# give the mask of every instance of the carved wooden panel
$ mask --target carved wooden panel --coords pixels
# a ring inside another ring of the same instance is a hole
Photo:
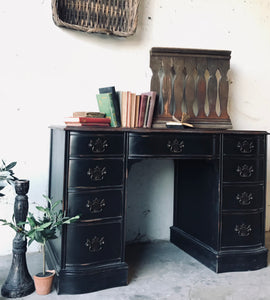
[[[167,48],[152,48],[150,55],[150,67],[152,71],[151,89],[157,93],[158,97],[158,103],[154,114],[153,127],[165,127],[165,122],[173,120],[172,116],[181,119],[183,111],[190,116],[189,122],[200,128],[231,128],[232,126],[230,118],[227,111],[229,86],[227,75],[230,65],[230,51],[206,50]]]

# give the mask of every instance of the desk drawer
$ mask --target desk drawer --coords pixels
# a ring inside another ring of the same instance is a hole
[[[190,156],[195,155],[212,155],[216,154],[217,144],[217,139],[212,137],[213,135],[202,134],[198,135],[194,134],[159,134],[157,135],[153,134],[149,135],[135,134],[129,134],[129,155],[149,156],[151,155],[168,156],[186,155]]]
[[[264,154],[265,151],[264,146],[265,139],[264,136],[260,135],[224,135],[224,149],[223,151],[225,155],[227,154],[232,155],[230,154],[237,155],[245,156],[252,155],[257,155]]]
[[[92,188],[106,186],[123,185],[123,159],[75,159],[69,161],[69,169],[68,188]]]
[[[222,219],[222,228],[221,243],[221,247],[239,247],[239,246],[243,247],[261,245],[262,243],[262,214],[258,213],[253,213],[255,214],[249,213],[251,214],[223,214]]]
[[[234,209],[263,209],[264,189],[262,185],[248,185],[240,186],[242,185],[238,185],[236,186],[224,186],[223,189],[223,201],[222,208],[227,210]]]
[[[122,234],[121,223],[120,222],[116,223],[112,223],[95,225],[73,224],[67,226],[67,236],[66,259],[66,265],[103,263],[111,261],[120,260],[121,256],[121,250],[122,246],[121,242]]]
[[[70,138],[70,148],[69,152],[70,156],[85,156],[92,155],[90,156],[107,155],[123,155],[123,144],[124,138],[123,134],[111,134],[109,135],[95,134],[71,133]]]
[[[223,164],[223,181],[228,182],[248,182],[263,181],[264,179],[264,175],[265,171],[264,167],[264,163],[263,159],[241,159],[225,158]]]
[[[122,216],[122,190],[108,190],[104,191],[95,191],[79,193],[68,193],[68,212],[71,217],[80,213],[80,220],[91,220],[105,218]]]

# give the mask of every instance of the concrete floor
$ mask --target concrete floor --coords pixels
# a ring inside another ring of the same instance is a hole
[[[27,297],[19,298],[24,300],[39,299],[44,299],[48,300],[59,299],[120,300],[270,300],[270,265],[266,268],[257,271],[228,273],[216,274],[175,246],[167,241],[136,245],[136,251],[129,255],[127,261],[130,266],[130,282],[128,286],[114,288],[88,294],[74,295],[57,295],[55,289],[48,296],[38,296],[35,292]],[[28,266],[30,274],[34,274],[41,270],[41,253],[32,253],[27,255]],[[11,256],[2,256],[0,259],[0,285],[2,285],[8,274],[11,262]],[[266,233],[266,239],[267,249],[270,245],[270,233]],[[0,296],[0,300],[5,298]]]

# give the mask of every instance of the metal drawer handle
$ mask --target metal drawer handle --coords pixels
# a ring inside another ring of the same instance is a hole
[[[104,175],[108,174],[107,173],[106,167],[101,168],[103,167],[95,166],[97,167],[91,168],[90,167],[87,173],[88,177],[89,175],[91,180],[96,182],[97,181],[102,181],[104,179]]]
[[[169,147],[170,152],[175,153],[181,153],[183,150],[184,146],[184,142],[183,140],[175,139],[173,141],[169,140],[167,144],[168,149]]]
[[[242,237],[246,237],[249,236],[252,230],[251,227],[251,225],[242,224],[240,225],[236,225],[235,228],[235,232],[237,232],[238,236]]]
[[[105,138],[104,140],[100,138],[95,139],[97,140],[90,140],[89,144],[88,145],[93,153],[102,153],[106,151],[109,145],[108,144],[107,140]]]
[[[240,141],[237,143],[237,147],[238,147],[240,152],[243,153],[251,153],[253,152],[255,147],[254,146],[252,141],[244,140],[245,141]]]
[[[93,214],[102,212],[104,207],[106,206],[105,200],[103,199],[97,198],[96,196],[96,198],[92,200],[88,200],[87,204],[86,205],[87,208],[89,208],[90,212],[93,213]]]
[[[236,194],[236,199],[239,203],[239,204],[243,206],[247,206],[251,204],[251,202],[253,199],[253,194],[251,193],[244,192],[240,195],[241,194]]]
[[[238,172],[240,177],[245,178],[251,177],[253,172],[254,172],[254,170],[253,166],[249,166],[245,164],[242,166],[238,166],[236,170],[236,172]]]
[[[85,243],[85,246],[89,248],[87,249],[91,252],[98,252],[102,250],[105,243],[104,238],[104,237],[99,238],[96,236],[95,236],[91,239],[87,239]]]

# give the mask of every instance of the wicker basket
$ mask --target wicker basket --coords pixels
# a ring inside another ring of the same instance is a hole
[[[52,0],[52,5],[53,19],[56,25],[87,32],[92,33],[94,32],[99,33],[111,34],[126,37],[135,33],[137,25],[139,0]]]

